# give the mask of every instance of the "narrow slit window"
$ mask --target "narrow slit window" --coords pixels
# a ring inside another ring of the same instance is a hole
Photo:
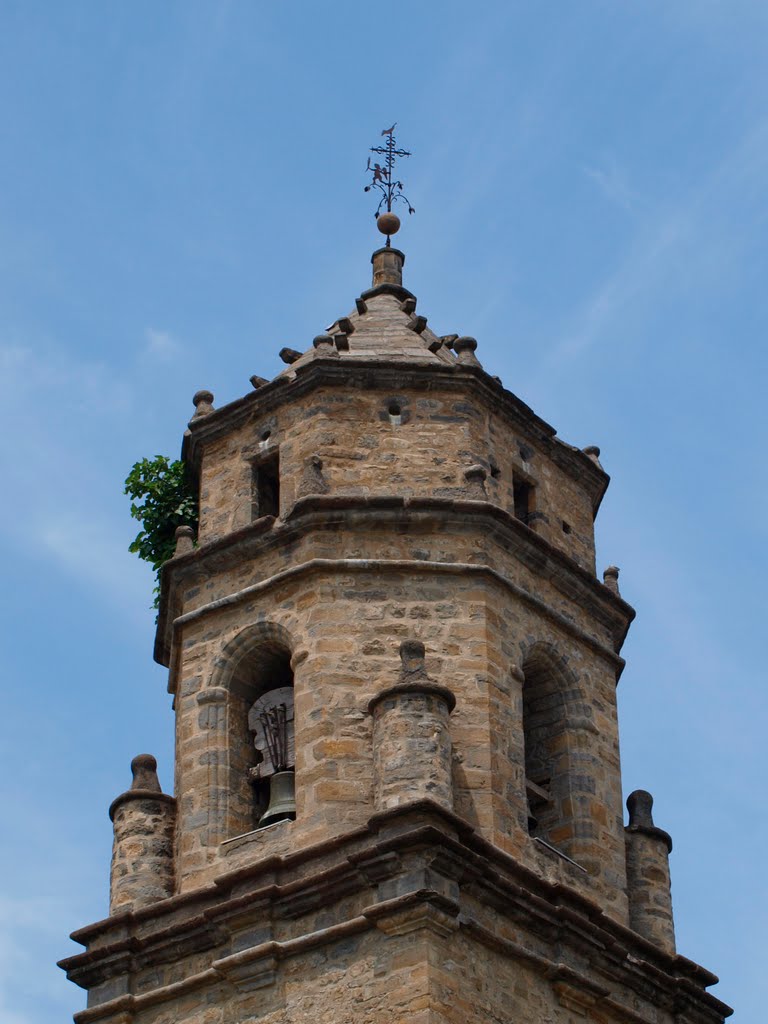
[[[277,453],[270,457],[255,464],[253,470],[253,519],[269,515],[277,517],[279,513],[280,500],[279,457]]]
[[[530,517],[534,510],[534,486],[523,480],[515,480],[513,486],[514,516],[528,525]]]

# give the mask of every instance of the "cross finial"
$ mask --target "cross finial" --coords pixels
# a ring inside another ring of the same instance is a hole
[[[379,230],[387,236],[386,246],[390,246],[390,236],[396,233],[400,226],[400,219],[392,210],[393,204],[398,201],[405,203],[410,214],[416,212],[402,191],[403,183],[395,178],[394,167],[396,158],[411,156],[409,151],[398,148],[394,134],[396,121],[391,127],[383,130],[380,135],[386,138],[386,143],[370,149],[371,153],[384,158],[382,162],[373,162],[368,158],[366,172],[372,174],[371,183],[365,186],[364,191],[378,190],[381,195],[375,214]]]

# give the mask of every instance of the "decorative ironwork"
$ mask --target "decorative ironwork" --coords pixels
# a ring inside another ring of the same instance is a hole
[[[364,191],[378,190],[381,196],[374,215],[378,219],[384,208],[388,214],[392,213],[393,204],[399,201],[404,202],[410,215],[415,212],[409,201],[403,193],[403,183],[394,176],[396,158],[411,156],[411,152],[397,147],[394,131],[396,127],[395,122],[391,127],[381,132],[382,137],[386,137],[386,143],[370,149],[371,153],[384,158],[382,162],[373,162],[368,158],[366,173],[372,173],[371,183],[365,186]],[[394,232],[386,231],[387,235]],[[389,237],[386,244],[389,245]]]
[[[288,766],[288,743],[287,708],[285,702],[273,707],[262,710],[259,716],[267,746],[269,756],[275,772],[285,771]]]

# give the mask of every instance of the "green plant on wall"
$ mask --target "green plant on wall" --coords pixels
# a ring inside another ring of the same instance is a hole
[[[197,496],[185,464],[178,460],[172,461],[164,456],[156,456],[152,459],[143,459],[135,463],[126,479],[124,492],[132,499],[130,514],[141,523],[142,528],[128,549],[151,564],[155,572],[154,606],[157,607],[159,599],[159,575],[163,563],[173,556],[175,548],[175,531],[179,525],[190,525],[196,532],[199,517]]]

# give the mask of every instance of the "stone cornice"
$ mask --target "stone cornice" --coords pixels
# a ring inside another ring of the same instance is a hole
[[[168,794],[154,790],[142,789],[129,789],[114,799],[109,808],[109,818],[113,822],[116,810],[124,803],[136,800],[143,801],[154,801],[158,803],[164,803],[175,806],[176,802],[175,798]]]
[[[296,536],[312,530],[373,519],[380,524],[438,520],[442,525],[450,521],[457,530],[475,529],[495,533],[505,550],[510,550],[534,572],[541,574],[566,597],[585,608],[613,635],[613,650],[604,647],[571,620],[491,567],[480,563],[453,563],[413,560],[349,559],[310,559],[313,569],[332,569],[334,561],[344,570],[357,567],[368,569],[407,568],[419,572],[483,572],[503,583],[525,602],[532,605],[580,639],[601,650],[612,659],[619,675],[624,663],[618,654],[636,612],[625,602],[567,555],[554,547],[505,510],[484,501],[432,497],[406,498],[395,496],[364,497],[341,495],[317,495],[300,499],[284,521],[262,519],[209,544],[167,561],[161,575],[161,596],[155,647],[155,660],[168,666],[174,622],[178,625],[266,589],[294,574],[308,571],[306,561],[180,617],[175,598],[176,588],[199,576],[237,565],[261,552],[293,541]]]
[[[606,916],[597,905],[564,884],[548,882],[476,834],[470,825],[428,800],[375,815],[365,829],[283,857],[273,856],[217,878],[214,884],[187,895],[167,899],[137,913],[127,912],[78,931],[73,937],[94,947],[60,962],[74,982],[86,986],[196,951],[212,951],[210,966],[178,983],[112,999],[75,1015],[78,1024],[108,1019],[121,1012],[134,1013],[194,989],[228,982],[245,991],[273,983],[281,960],[335,942],[340,937],[374,928],[397,934],[423,926],[445,935],[456,929],[513,959],[521,959],[554,982],[568,999],[607,1001],[619,1019],[646,1020],[617,998],[616,984],[650,1004],[685,1012],[691,1024],[714,1024],[732,1011],[704,989],[718,978],[685,958],[668,954]],[[467,903],[414,881],[414,889],[395,899],[375,900],[353,916],[327,929],[292,935],[281,927],[282,941],[269,940],[233,955],[216,956],[216,949],[228,950],[230,934],[259,913],[295,921],[309,910],[325,907],[339,894],[374,892],[379,881],[397,878],[404,869],[402,858],[408,858],[408,877],[413,875],[414,857],[421,858],[427,876],[457,885],[473,897]],[[490,927],[485,908],[514,922],[520,940],[512,943]],[[586,965],[577,971],[561,962],[563,956]]]
[[[443,387],[481,399],[486,406],[517,428],[521,428],[534,438],[549,457],[590,494],[595,515],[609,483],[609,476],[582,451],[557,437],[555,429],[481,367],[464,364],[442,364],[396,363],[356,356],[346,358],[342,355],[334,358],[315,357],[312,361],[297,368],[295,377],[281,375],[255,391],[191,421],[182,446],[182,456],[197,472],[201,445],[225,435],[237,427],[321,386],[337,386],[345,389],[388,390],[404,388],[433,389],[437,381]]]

